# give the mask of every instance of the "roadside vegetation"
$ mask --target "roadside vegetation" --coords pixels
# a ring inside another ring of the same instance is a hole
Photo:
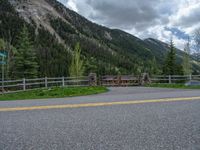
[[[41,89],[29,91],[23,92],[15,93],[0,95],[0,101],[15,100],[20,100],[37,99],[54,98],[62,98],[67,97],[80,96],[96,94],[103,93],[108,91],[106,87],[80,87],[66,88],[56,87],[58,88],[45,89]]]
[[[183,84],[166,84],[162,83],[164,84],[160,83],[155,83],[151,84],[144,85],[147,87],[152,87],[165,88],[169,88],[184,89],[200,89],[200,86],[187,86]]]

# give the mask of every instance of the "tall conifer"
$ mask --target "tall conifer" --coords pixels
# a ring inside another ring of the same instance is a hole
[[[38,73],[38,65],[36,61],[36,54],[33,48],[32,42],[31,41],[29,37],[29,33],[27,28],[28,27],[24,26],[21,32],[18,37],[17,47],[16,51],[14,55],[14,66],[15,64],[14,70],[15,78],[33,78],[37,77]]]
[[[163,67],[163,74],[168,75],[175,75],[176,71],[176,52],[173,41],[171,38],[170,46],[170,50],[167,55],[164,66]]]

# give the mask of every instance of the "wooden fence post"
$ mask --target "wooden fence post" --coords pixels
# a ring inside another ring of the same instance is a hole
[[[172,79],[170,74],[169,76],[169,84],[173,83],[172,82]]]
[[[48,88],[48,79],[49,78],[45,77],[45,88]]]
[[[65,77],[62,77],[62,85],[64,88],[65,84]]]
[[[25,92],[26,88],[26,80],[27,79],[23,78],[23,89]]]
[[[192,77],[191,73],[189,77],[190,81],[192,81]]]

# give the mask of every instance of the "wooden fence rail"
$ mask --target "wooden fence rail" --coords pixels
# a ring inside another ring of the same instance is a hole
[[[123,75],[117,76],[113,76],[109,75],[105,76],[102,76],[98,78],[93,73],[92,75],[79,77],[54,77],[48,78],[48,77],[32,79],[9,80],[3,82],[1,80],[0,82],[0,94],[5,93],[24,91],[29,90],[41,88],[62,87],[66,87],[87,86],[97,86],[95,85],[104,86],[130,86],[141,85],[147,82],[154,83],[185,83],[189,81],[200,81],[200,75],[192,75],[184,76],[176,75],[170,76],[155,75],[148,77],[148,79],[144,78],[144,76]]]
[[[200,81],[200,75],[182,75],[184,76],[176,75],[170,75],[168,76],[151,76],[150,79],[152,83],[186,83],[186,82],[195,80],[196,81]]]
[[[67,77],[49,78],[47,77],[43,78],[29,79],[13,80],[9,80],[2,82],[1,80],[0,84],[0,88],[1,94],[4,93],[9,93],[23,91],[35,89],[42,88],[60,87],[67,87],[84,86],[88,86],[90,85],[90,81],[88,77],[89,76],[81,77]]]

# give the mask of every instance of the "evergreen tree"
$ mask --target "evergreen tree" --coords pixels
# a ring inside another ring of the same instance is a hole
[[[187,43],[185,46],[184,50],[185,54],[184,52],[183,65],[184,76],[185,75],[189,75],[193,72],[192,71],[190,59],[190,44],[189,39]]]
[[[171,38],[170,46],[170,50],[167,55],[164,66],[163,67],[163,74],[168,75],[175,75],[176,71],[176,52],[173,41]]]
[[[33,48],[32,42],[31,41],[29,37],[29,33],[27,28],[25,25],[19,35],[16,48],[16,51],[14,55],[14,66],[15,64],[14,72],[15,78],[33,78],[37,77],[38,73],[38,65],[36,61],[36,54]]]
[[[80,45],[78,42],[75,47],[75,49],[72,60],[71,65],[69,69],[69,72],[71,77],[77,77],[82,76],[85,70],[84,63],[84,62],[85,61],[81,60],[81,50]]]

